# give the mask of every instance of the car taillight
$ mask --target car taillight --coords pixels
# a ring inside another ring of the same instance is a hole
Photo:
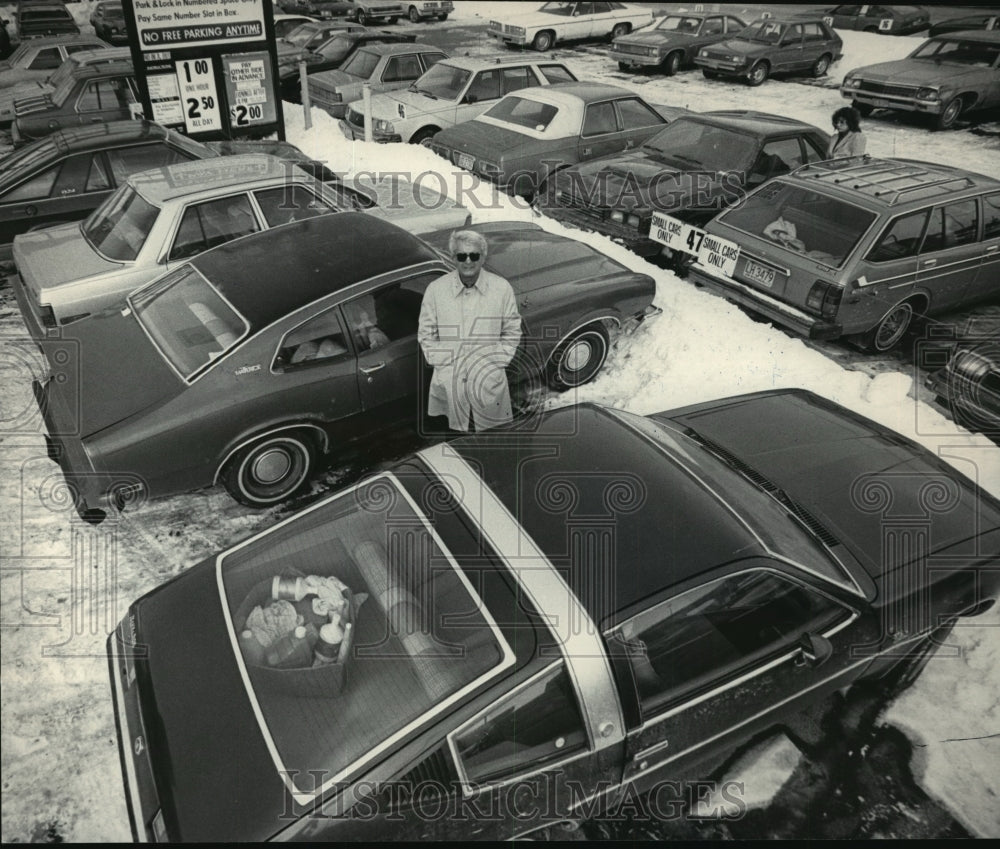
[[[824,319],[833,319],[837,314],[843,295],[843,289],[836,285],[825,281],[817,280],[812,286],[806,299],[806,308],[821,315]]]

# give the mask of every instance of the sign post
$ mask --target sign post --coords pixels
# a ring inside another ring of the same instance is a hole
[[[275,133],[284,141],[283,116],[279,91],[271,0],[123,0],[134,66],[145,118],[173,127],[199,140],[218,140],[242,137],[259,138]]]

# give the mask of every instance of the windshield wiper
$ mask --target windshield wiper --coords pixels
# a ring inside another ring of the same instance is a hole
[[[421,89],[411,84],[408,90],[412,92],[421,94],[429,97],[436,100],[439,99],[437,96],[428,90]]]
[[[690,163],[697,166],[701,166],[703,163],[696,158],[674,152],[670,154],[671,157],[682,161]]]

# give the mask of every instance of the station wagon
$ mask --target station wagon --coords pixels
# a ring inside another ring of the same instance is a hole
[[[951,166],[912,161],[855,157],[807,165],[750,193],[743,203],[720,214],[695,239],[700,245],[690,279],[798,333],[813,338],[853,337],[866,348],[882,352],[898,344],[916,317],[934,315],[1000,296],[1000,181]]]
[[[645,5],[610,2],[546,2],[535,10],[510,12],[511,6],[507,6],[505,15],[491,18],[486,33],[502,44],[525,47],[529,46],[538,51],[546,52],[557,42],[594,38],[617,38],[650,24],[653,19],[653,10]]]
[[[585,403],[550,411],[529,432],[491,431],[432,446],[189,568],[132,604],[106,645],[127,806],[135,839],[163,842],[496,840],[547,835],[547,828],[574,827],[598,813],[633,819],[646,797],[659,800],[655,811],[679,815],[747,742],[807,727],[801,715],[859,681],[888,694],[905,689],[959,620],[992,609],[1000,581],[992,558],[1000,539],[1000,503],[930,452],[892,431],[809,392],[781,390],[712,401],[644,416]],[[259,613],[324,622],[316,589],[325,582],[336,611],[348,610],[351,623],[335,662],[312,666],[314,637],[303,627],[304,654],[279,667],[262,655]],[[287,594],[299,577],[306,595]]]

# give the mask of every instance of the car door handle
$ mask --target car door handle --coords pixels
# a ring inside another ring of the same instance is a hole
[[[663,740],[645,749],[644,749],[635,754],[632,759],[633,763],[637,763],[645,759],[650,756],[661,752],[669,747],[669,740]]]
[[[384,361],[380,361],[374,365],[366,368],[364,367],[359,367],[359,370],[363,373],[367,375],[379,370],[385,367],[386,363]]]
[[[591,155],[592,151],[592,148],[588,147],[587,148],[583,148],[583,155],[587,156]]]
[[[938,260],[934,259],[927,259],[922,264],[923,267],[931,267],[936,266]]]

